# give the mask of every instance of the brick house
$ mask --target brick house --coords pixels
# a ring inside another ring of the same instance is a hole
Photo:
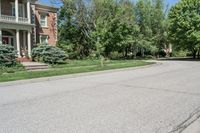
[[[55,45],[57,41],[57,13],[58,9],[57,8],[45,5],[38,4],[36,0],[0,0],[0,44],[10,44],[15,47],[18,53],[17,53],[19,58],[27,56],[31,57],[31,51],[32,47],[39,43],[47,43],[51,45]]]

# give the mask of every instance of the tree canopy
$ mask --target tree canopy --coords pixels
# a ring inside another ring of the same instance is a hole
[[[111,58],[116,54],[122,58],[133,58],[137,56],[158,55],[162,53],[166,49],[169,44],[167,39],[168,35],[168,22],[166,18],[165,9],[165,5],[163,0],[138,0],[136,3],[131,0],[91,0],[87,1],[83,0],[62,0],[63,4],[60,10],[59,15],[59,38],[58,47],[60,47],[66,51],[69,54],[70,58],[77,58],[98,57],[102,56],[106,57]]]
[[[172,7],[169,13],[169,18],[170,26],[169,33],[171,41],[174,45],[175,48],[180,49],[185,49],[189,50],[194,53],[193,54],[194,58],[196,58],[196,54],[198,51],[198,55],[199,57],[200,45],[200,1],[198,0],[181,0],[181,1],[176,4],[176,5]]]

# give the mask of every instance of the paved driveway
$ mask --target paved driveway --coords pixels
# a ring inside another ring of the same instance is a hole
[[[32,83],[21,83],[17,85],[3,86],[0,87],[0,133],[168,133],[174,130],[180,131],[181,126],[187,126],[188,123],[200,116],[200,62],[186,61],[163,61],[162,64],[146,68],[95,74],[91,75],[82,76],[74,78],[70,78]]]

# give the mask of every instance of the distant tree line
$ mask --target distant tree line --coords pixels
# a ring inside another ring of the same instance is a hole
[[[163,0],[138,0],[133,2],[132,0],[61,0],[62,5],[59,14],[59,33],[58,38],[59,40],[57,46],[66,51],[70,58],[76,59],[91,58],[98,58],[102,57],[111,58],[123,58],[127,59],[130,58],[154,56],[157,57],[169,55],[171,51],[168,49],[172,43],[175,49],[186,49],[192,52],[195,58],[197,53],[199,53],[200,32],[200,19],[198,13],[200,13],[199,0],[181,0],[177,5],[173,6],[168,13],[167,7]],[[197,12],[189,10],[195,10],[196,7]],[[190,27],[186,27],[189,25],[194,25]],[[187,7],[188,5],[192,7]]]

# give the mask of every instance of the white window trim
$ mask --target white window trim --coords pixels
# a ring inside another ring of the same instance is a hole
[[[48,35],[40,35],[40,44],[45,43],[43,42],[42,41],[42,36],[46,36],[46,42],[44,42],[48,44],[49,39]]]
[[[48,14],[46,13],[40,13],[40,22],[39,20],[41,27],[46,28],[48,28],[48,21],[47,17],[48,19]],[[45,25],[44,27],[41,23],[41,16],[44,15],[45,15]]]

